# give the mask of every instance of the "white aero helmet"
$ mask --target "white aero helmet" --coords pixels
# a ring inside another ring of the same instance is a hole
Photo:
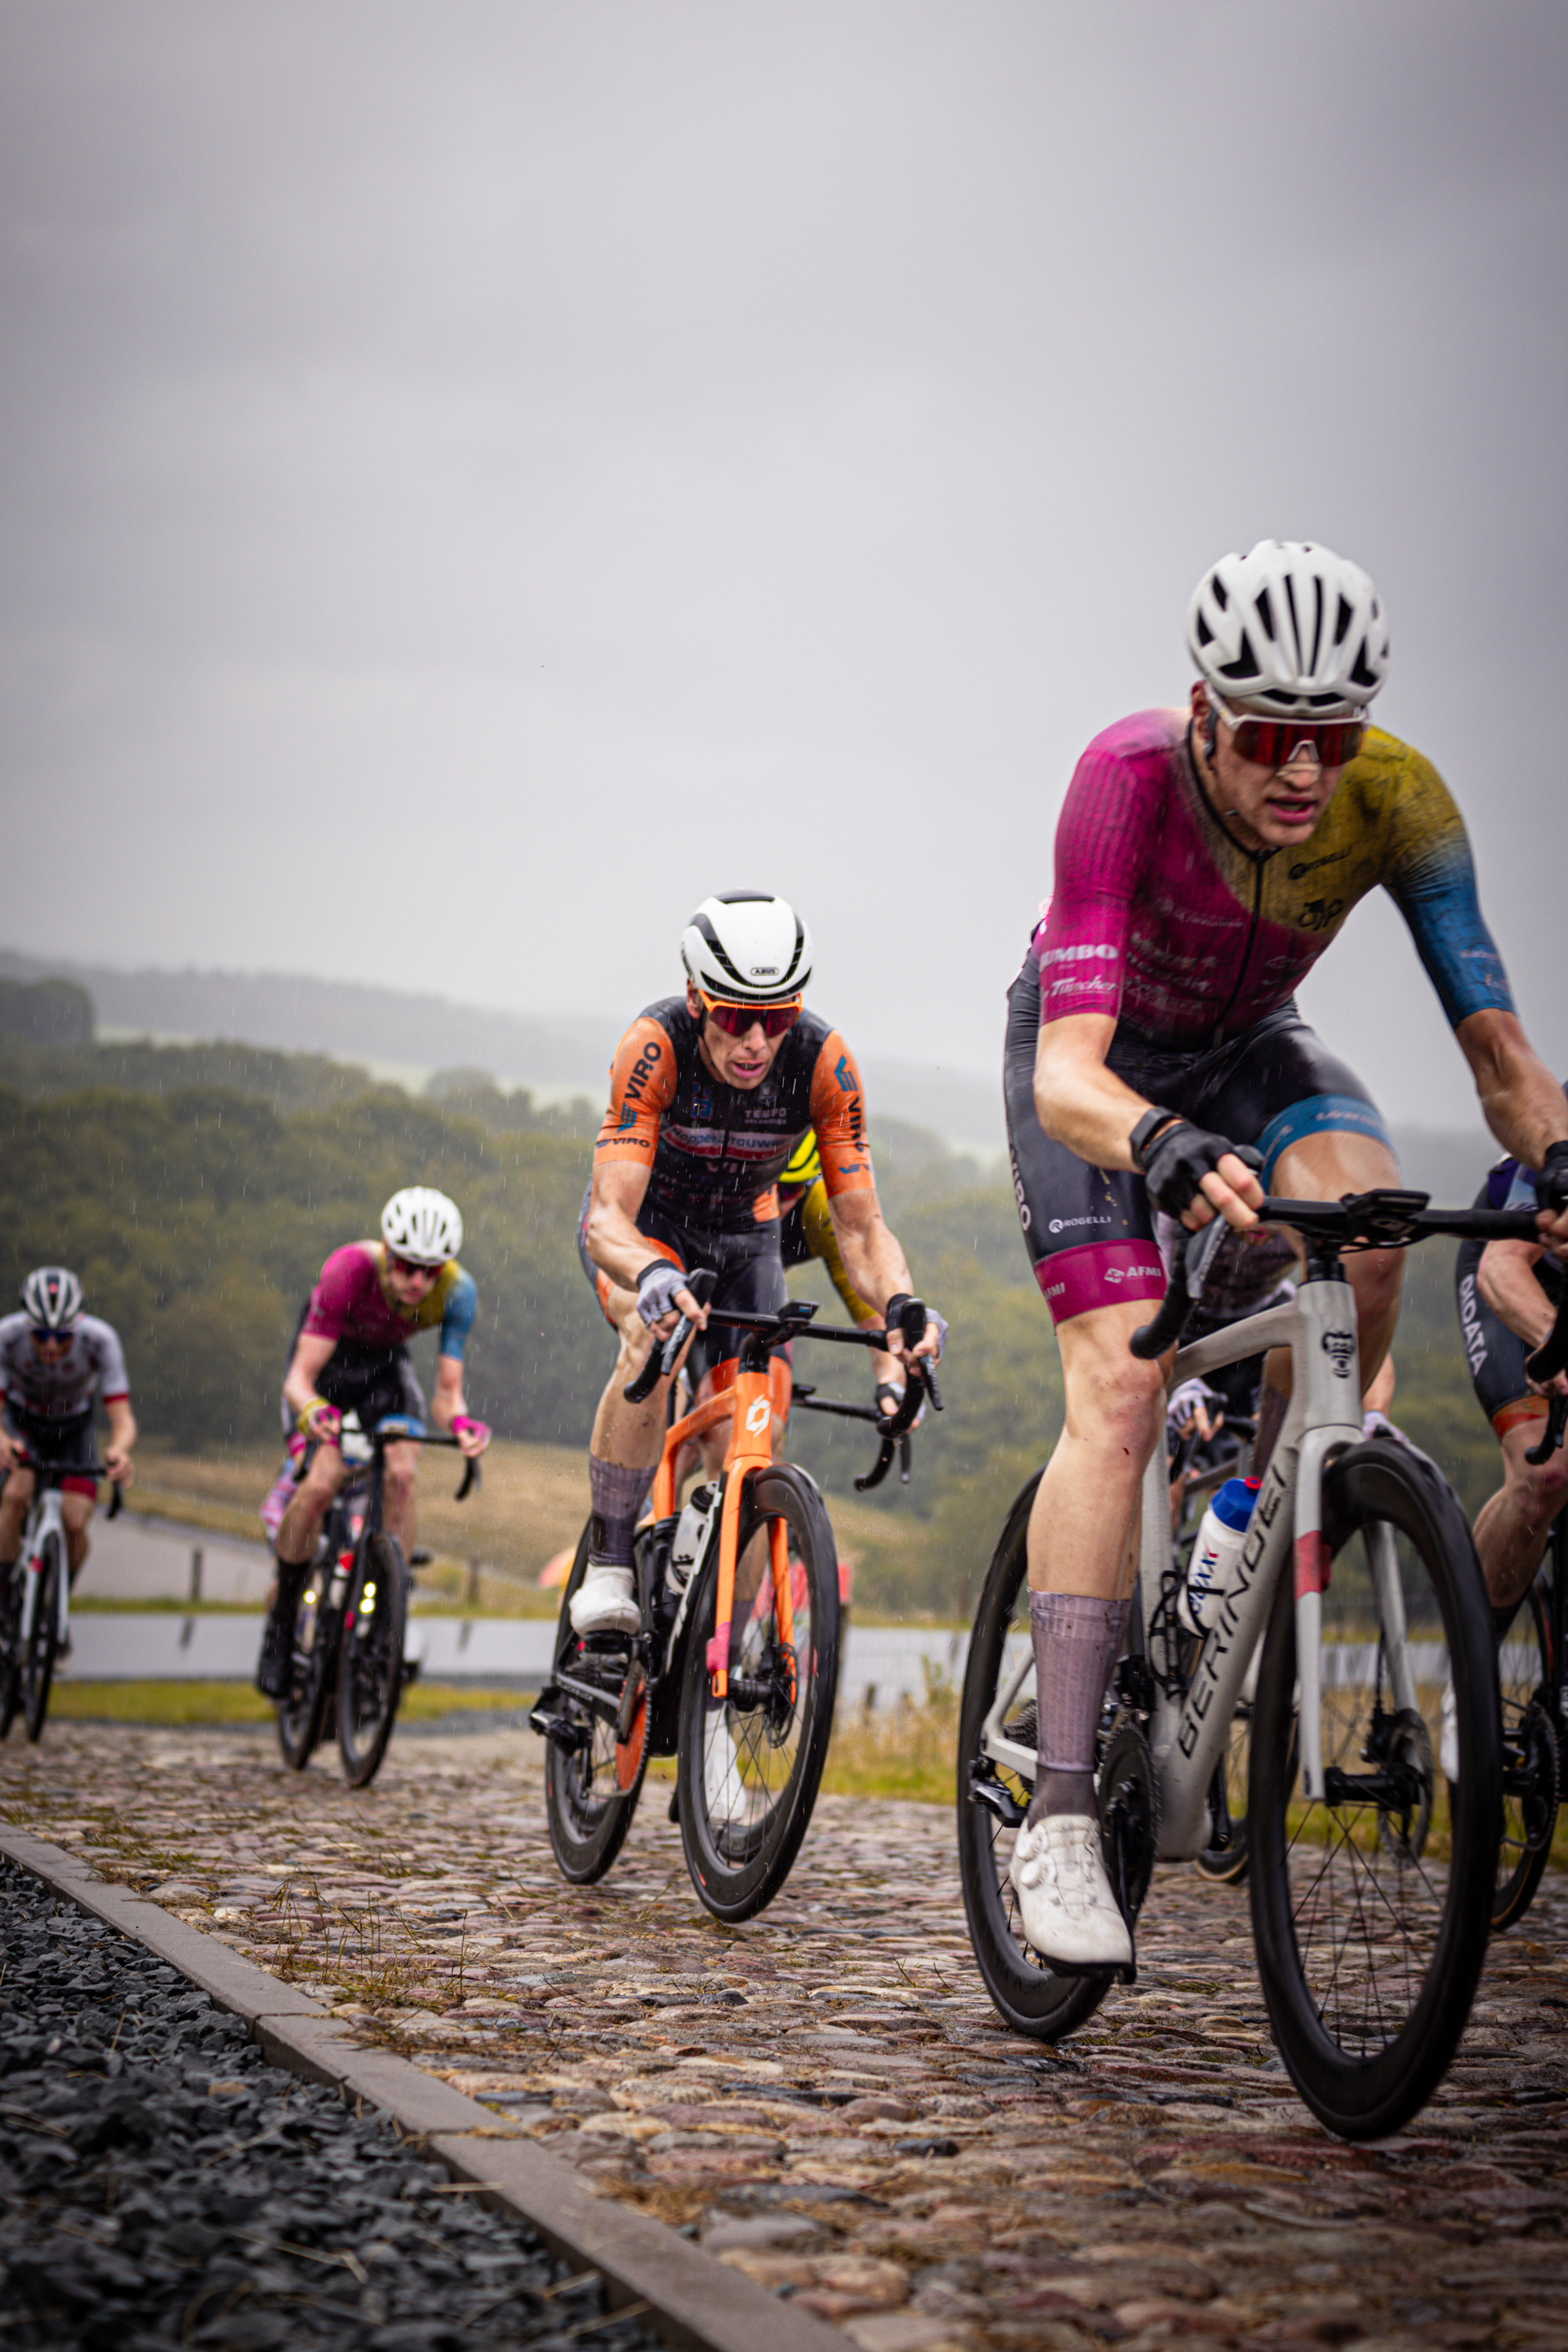
[[[1373,583],[1362,567],[1316,544],[1264,540],[1245,555],[1228,554],[1209,569],[1194,593],[1187,614],[1188,650],[1204,679],[1226,703],[1255,714],[1306,719],[1358,717],[1384,684],[1389,662],[1389,631]]]
[[[811,977],[813,951],[809,930],[786,900],[763,893],[740,891],[704,898],[681,935],[681,959],[693,983],[712,997],[765,1006],[799,996]]]
[[[35,1269],[26,1279],[19,1293],[21,1307],[35,1329],[64,1335],[73,1325],[83,1310],[83,1293],[76,1275],[60,1266],[47,1265]]]
[[[387,1202],[382,1213],[381,1228],[384,1240],[394,1255],[420,1265],[437,1265],[457,1255],[462,1244],[463,1229],[460,1213],[447,1195],[431,1188],[417,1186],[401,1189]]]

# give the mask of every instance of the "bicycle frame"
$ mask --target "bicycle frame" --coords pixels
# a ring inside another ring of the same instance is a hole
[[[30,1507],[17,1567],[25,1571],[17,1639],[25,1651],[35,1624],[43,1545],[51,1531],[59,1537],[62,1558],[67,1556],[67,1535],[63,1517],[61,1490],[54,1485],[45,1486],[40,1475],[39,1488]],[[68,1629],[69,1570],[59,1579],[58,1643],[63,1647]]]
[[[1156,1675],[1150,1739],[1161,1787],[1160,1860],[1188,1861],[1203,1848],[1207,1793],[1247,1671],[1264,1633],[1279,1578],[1293,1569],[1300,1685],[1300,1772],[1302,1796],[1320,1801],[1325,1793],[1321,1733],[1321,1599],[1330,1566],[1322,1532],[1321,1483],[1331,1454],[1362,1438],[1354,1291],[1342,1276],[1310,1271],[1292,1302],[1244,1319],[1177,1352],[1171,1375],[1172,1385],[1276,1347],[1290,1348],[1293,1370],[1292,1397],[1257,1500],[1244,1549],[1215,1623],[1205,1633],[1194,1668],[1178,1697]],[[1146,1658],[1171,1553],[1169,1490],[1163,1448],[1156,1446],[1144,1474],[1140,1528],[1140,1564],[1128,1644],[1132,1656]],[[1370,1564],[1392,1687],[1399,1707],[1415,1707],[1415,1685],[1391,1532],[1383,1528]],[[1033,1666],[1028,1654],[1002,1684],[985,1723],[983,1746],[990,1758],[1033,1780],[1035,1754],[1003,1738],[1001,1727]]]
[[[738,1549],[739,1515],[746,1477],[752,1470],[771,1466],[773,1404],[770,1356],[750,1338],[742,1346],[733,1381],[699,1403],[669,1427],[651,1494],[655,1521],[672,1516],[677,1509],[675,1467],[681,1447],[728,1418],[731,1426],[721,1473],[724,1484],[719,1528],[719,1568],[715,1628],[707,1646],[706,1659],[715,1697],[726,1697]],[[776,1631],[782,1649],[794,1650],[794,1626],[785,1526],[776,1518],[768,1526]]]

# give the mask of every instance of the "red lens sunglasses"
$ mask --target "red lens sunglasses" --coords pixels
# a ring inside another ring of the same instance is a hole
[[[1244,761],[1277,772],[1289,764],[1303,743],[1310,748],[1323,767],[1345,765],[1360,752],[1366,734],[1366,722],[1359,718],[1321,720],[1264,718],[1233,714],[1219,698],[1210,696],[1210,708],[1226,729],[1237,755]]]
[[[802,1014],[803,1000],[800,995],[779,1004],[764,1005],[737,1003],[715,998],[700,989],[698,992],[709,1014],[725,1034],[738,1038],[746,1035],[753,1025],[760,1023],[765,1036],[771,1039],[784,1034],[796,1024]]]

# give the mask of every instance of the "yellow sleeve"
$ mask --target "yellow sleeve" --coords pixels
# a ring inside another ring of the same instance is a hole
[[[819,1174],[800,1202],[803,1232],[812,1256],[823,1264],[853,1320],[861,1327],[879,1322],[879,1314],[861,1298],[852,1285],[833,1224],[826,1185]]]

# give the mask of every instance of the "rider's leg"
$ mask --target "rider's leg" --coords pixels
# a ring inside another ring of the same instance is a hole
[[[591,1519],[588,1565],[570,1612],[577,1633],[637,1632],[640,1624],[633,1578],[633,1536],[661,1453],[668,1413],[668,1381],[660,1379],[648,1399],[629,1404],[623,1391],[645,1364],[654,1340],[638,1310],[635,1291],[606,1284],[600,1292],[605,1311],[616,1328],[619,1342],[616,1365],[596,1411],[591,1436],[589,1462]]]
[[[1539,1467],[1526,1463],[1525,1453],[1540,1443],[1545,1425],[1545,1401],[1529,1396],[1509,1410],[1508,1423],[1500,1438],[1505,1484],[1481,1508],[1474,1526],[1474,1535],[1493,1609],[1512,1609],[1528,1591],[1544,1554],[1552,1520],[1568,1500],[1568,1471],[1560,1448]]]
[[[307,1566],[314,1556],[321,1523],[346,1478],[347,1469],[341,1451],[333,1445],[318,1444],[306,1474],[281,1519],[274,1547],[275,1557],[279,1569]]]
[[[385,1529],[398,1540],[406,1561],[416,1543],[416,1500],[419,1450],[416,1444],[388,1444],[384,1452],[383,1517]]]
[[[1401,1172],[1390,1149],[1374,1136],[1348,1130],[1328,1130],[1306,1135],[1284,1150],[1269,1172],[1268,1191],[1278,1198],[1336,1200],[1344,1194],[1399,1184]],[[1397,1325],[1404,1253],[1392,1250],[1371,1250],[1346,1256],[1343,1269],[1355,1298],[1360,1345],[1359,1396],[1373,1385],[1387,1354]],[[1253,1475],[1261,1476],[1278,1436],[1291,1388],[1291,1360],[1289,1349],[1273,1349],[1268,1358],[1251,1464]]]
[[[89,1547],[87,1531],[93,1511],[95,1499],[92,1496],[67,1491],[61,1496],[61,1516],[65,1531],[68,1576],[73,1587],[89,1554]]]
[[[0,1572],[10,1570],[19,1556],[26,1516],[32,1503],[34,1492],[34,1475],[29,1469],[14,1468],[7,1475],[0,1493]]]

